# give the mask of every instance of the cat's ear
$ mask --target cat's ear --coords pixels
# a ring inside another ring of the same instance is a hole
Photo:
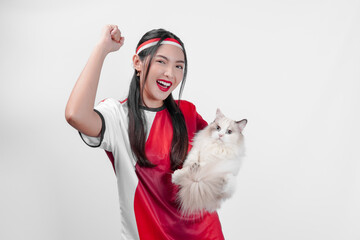
[[[244,120],[236,121],[236,123],[240,129],[241,133],[247,124],[247,119],[242,119]]]
[[[221,112],[219,108],[218,108],[216,112],[216,118],[218,119],[224,117],[223,113]]]

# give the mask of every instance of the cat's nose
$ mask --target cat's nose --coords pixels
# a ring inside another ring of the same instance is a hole
[[[225,135],[223,134],[219,134],[219,138],[223,137]]]

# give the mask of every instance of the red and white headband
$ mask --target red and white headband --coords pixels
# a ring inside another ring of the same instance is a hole
[[[139,46],[136,51],[136,54],[138,54],[145,49],[149,48],[150,47],[154,46],[159,42],[161,38],[153,38],[155,39],[151,39],[147,41],[146,41]],[[183,50],[183,48],[180,43],[176,39],[170,38],[166,38],[159,44],[168,44],[176,46]]]

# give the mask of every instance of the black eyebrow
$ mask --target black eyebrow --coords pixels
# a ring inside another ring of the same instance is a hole
[[[169,60],[166,56],[160,55],[159,54],[155,56],[157,57],[160,57],[165,59],[165,60],[169,61]],[[179,61],[175,61],[178,63],[186,63],[182,60],[177,60]]]

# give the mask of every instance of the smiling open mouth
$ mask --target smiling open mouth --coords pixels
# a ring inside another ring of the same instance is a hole
[[[165,92],[169,90],[172,85],[172,83],[168,81],[162,80],[158,80],[156,81],[158,86],[160,90]]]

